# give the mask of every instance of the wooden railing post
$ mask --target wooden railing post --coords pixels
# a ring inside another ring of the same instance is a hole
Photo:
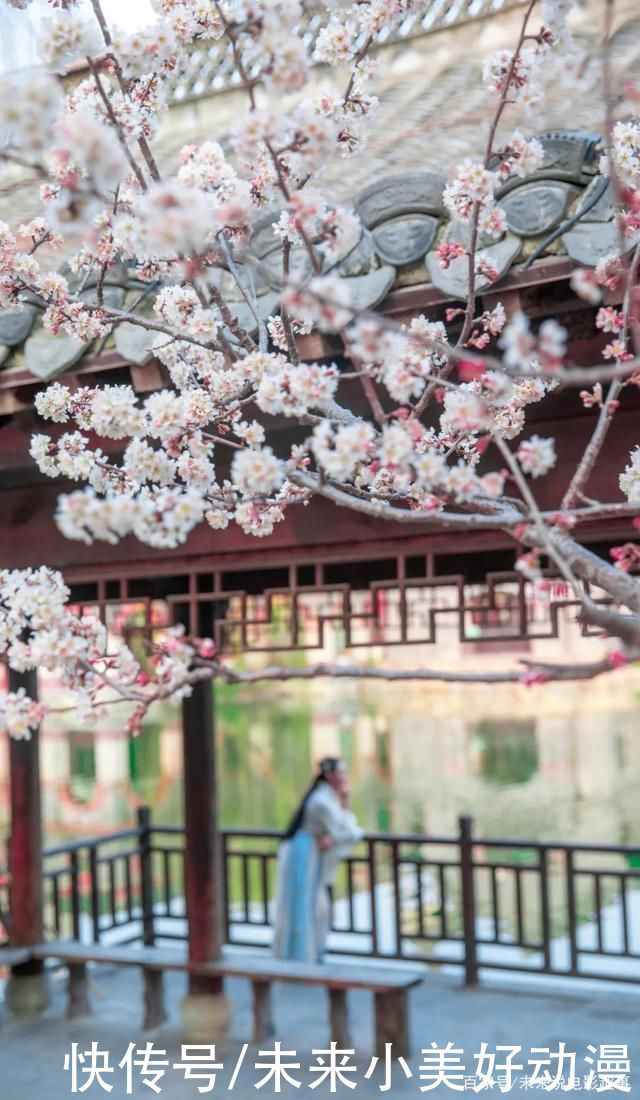
[[[376,848],[374,840],[367,839],[367,856],[369,875],[369,883],[371,911],[371,928],[372,954],[376,956],[379,952],[378,933],[377,906],[377,899],[376,895],[377,889]]]
[[[88,846],[88,858],[90,885],[90,891],[93,939],[95,943],[99,943],[101,934],[100,923],[100,906],[99,871],[97,849],[97,841]]]
[[[139,847],[141,886],[141,896],[143,931],[143,942],[145,946],[152,946],[155,941],[154,916],[154,897],[153,874],[151,843],[151,811],[149,807],[143,806],[137,809],[137,822],[139,831]]]
[[[402,958],[402,906],[400,876],[400,851],[398,842],[393,840],[391,844],[392,874],[394,910],[395,940],[395,957]]]
[[[71,910],[73,938],[78,941],[80,940],[81,905],[80,892],[80,880],[79,859],[77,849],[70,852],[70,866]]]
[[[575,889],[574,853],[572,848],[567,847],[565,853],[565,865],[567,900],[568,932],[569,938],[571,967],[569,973],[576,975],[578,971],[578,963],[577,922],[578,922]]]
[[[231,917],[230,908],[231,902],[230,885],[229,850],[226,831],[220,831],[221,858],[221,905],[224,943],[228,945],[231,941]]]
[[[473,818],[469,815],[461,815],[459,819],[460,838],[459,836],[462,906],[462,915],[463,919],[465,980],[465,985],[476,985],[478,981],[475,893],[473,858]]]

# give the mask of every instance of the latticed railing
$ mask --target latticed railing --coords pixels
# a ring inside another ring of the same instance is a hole
[[[640,850],[624,846],[474,837],[471,818],[462,817],[457,837],[383,833],[367,834],[340,868],[334,892],[331,951],[386,958],[410,958],[464,967],[468,981],[474,982],[479,968],[640,982]],[[155,826],[147,809],[141,809],[136,827],[48,850],[44,856],[44,917],[48,936],[84,941],[120,943],[186,939],[183,830],[180,826]],[[271,941],[277,848],[282,835],[273,830],[222,830],[221,903],[226,942],[267,949]]]
[[[167,93],[170,101],[176,103],[192,100],[237,86],[240,82],[229,45],[226,41],[197,43],[189,53],[187,63],[167,79]],[[488,18],[497,13],[522,6],[522,0],[432,0],[425,10],[421,4],[418,11],[410,12],[393,33],[393,40],[415,37],[458,25],[472,20]],[[310,57],[313,53],[319,29],[326,23],[326,12],[322,5],[310,4],[294,32],[305,41]],[[382,44],[392,39],[383,33],[378,41]]]

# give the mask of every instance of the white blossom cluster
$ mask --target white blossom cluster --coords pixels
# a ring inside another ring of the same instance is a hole
[[[524,472],[533,478],[538,478],[545,475],[555,465],[556,457],[554,441],[550,438],[542,438],[535,433],[531,438],[521,443],[517,452],[517,457]]]
[[[580,83],[580,69],[584,64],[584,55],[572,38],[569,21],[576,0],[543,0],[540,6],[542,25],[539,31],[528,35],[528,42],[518,50],[501,49],[484,61],[483,74],[485,82],[498,96],[526,112],[538,106],[544,98],[545,88],[550,82],[573,83],[574,87]]]
[[[566,353],[567,330],[556,321],[552,319],[543,322],[536,337],[531,331],[528,318],[524,313],[519,311],[510,318],[498,342],[503,350],[503,361],[506,368],[526,374],[536,374],[542,364],[551,368],[560,364]]]
[[[553,319],[532,330],[526,316],[495,304],[476,317],[474,297],[441,320],[419,315],[403,326],[357,307],[338,266],[358,247],[364,230],[356,213],[322,190],[326,163],[361,152],[376,118],[374,49],[409,13],[419,13],[427,0],[342,0],[330,3],[316,37],[314,62],[335,70],[307,89],[310,62],[301,0],[157,0],[153,22],[133,34],[105,24],[98,0],[78,0],[48,9],[37,37],[44,68],[0,80],[0,126],[6,135],[5,157],[30,163],[42,178],[43,215],[18,228],[0,222],[0,309],[18,310],[36,299],[45,329],[85,341],[108,339],[121,323],[142,331],[165,374],[164,388],[139,396],[129,384],[72,387],[56,381],[39,391],[34,406],[49,430],[34,433],[30,453],[43,475],[78,482],[77,490],[60,497],[55,521],[68,539],[115,542],[131,534],[152,548],[177,548],[200,523],[218,532],[234,522],[254,537],[268,536],[291,508],[324,491],[346,505],[438,513],[508,515],[512,476],[495,452],[513,441],[517,473],[536,480],[555,465],[555,441],[526,433],[526,409],[554,388],[553,374],[566,358],[568,333]],[[1,574],[0,647],[14,670],[61,667],[66,684],[89,710],[112,677],[143,710],[144,673],[125,645],[113,652],[101,622],[72,614],[61,577],[45,570]],[[159,171],[152,144],[166,108],[163,81],[197,42],[223,42],[247,102],[225,133],[183,148],[175,175]],[[499,277],[477,247],[482,236],[503,234],[506,220],[495,196],[506,180],[533,174],[543,165],[543,146],[518,128],[500,137],[483,161],[465,158],[451,174],[443,198],[457,231],[438,246],[442,266],[461,259],[487,284]],[[530,27],[521,49],[496,53],[485,65],[485,78],[502,105],[525,107],[540,100],[544,84],[542,70],[566,45],[570,0],[544,0],[542,28]],[[195,649],[189,639],[173,633],[157,653],[152,676],[156,696],[186,692]],[[622,184],[640,189],[638,126],[629,121],[614,126],[612,156]],[[0,700],[0,721],[16,736],[27,736],[42,718],[37,705],[17,691]],[[613,254],[573,283],[593,299],[619,285],[625,270]],[[613,337],[603,355],[622,363],[628,355],[625,313],[604,307],[596,324]],[[125,265],[141,290],[117,310],[103,291],[111,273]],[[64,96],[59,74],[80,57],[91,59],[85,76]],[[630,502],[640,504],[638,452],[619,480]],[[51,271],[39,252],[65,246],[72,252],[65,275]],[[261,314],[259,292],[276,304]]]
[[[640,506],[640,447],[636,447],[630,454],[630,460],[625,469],[620,475],[619,480],[619,485],[621,490],[631,504]]]
[[[87,701],[95,690],[95,680],[91,663],[106,656],[106,630],[97,618],[78,618],[65,606],[70,594],[59,574],[43,567],[37,570],[0,571],[0,653],[18,673],[40,668],[62,672],[62,682]],[[0,696],[0,725],[16,738],[28,738],[44,716],[42,708],[28,697],[23,688]],[[123,650],[120,671],[124,682],[139,671],[128,651]]]
[[[444,192],[444,202],[452,217],[463,225],[471,225],[476,220],[477,227],[485,234],[498,235],[505,231],[506,222],[503,210],[497,206],[495,192],[500,183],[512,176],[526,176],[536,171],[543,164],[544,152],[541,143],[535,138],[526,139],[519,131],[514,131],[500,152],[497,168],[491,168],[467,158],[456,169]]]
[[[619,121],[613,126],[611,155],[617,173],[622,183],[636,191],[640,191],[640,121],[636,119],[629,121]],[[605,157],[601,166],[608,175],[609,169],[609,159]]]
[[[56,8],[50,7],[38,17],[37,48],[43,63],[55,71],[62,73],[80,58],[98,54],[103,44],[99,27],[94,17],[88,0],[81,0],[81,2]]]
[[[330,209],[321,195],[308,187],[290,194],[288,209],[282,213],[274,228],[275,235],[291,243],[298,243],[307,239],[321,239],[319,250],[325,261],[336,263],[350,253],[358,243],[362,233],[361,223],[353,212],[340,207]]]
[[[129,719],[130,730],[137,733],[146,709],[158,697],[177,702],[192,691],[189,675],[196,654],[210,653],[213,643],[209,639],[193,644],[187,642],[180,627],[166,629],[150,657],[149,672],[145,672],[123,639],[111,637],[97,615],[81,614],[68,604],[69,590],[58,572],[43,567],[39,569],[0,571],[0,655],[15,672],[23,673],[37,669],[55,671],[61,679],[61,684],[75,701],[80,721],[95,718],[118,696],[138,704]],[[0,694],[0,729],[16,739],[29,739],[47,714],[46,706],[31,699],[22,686]]]

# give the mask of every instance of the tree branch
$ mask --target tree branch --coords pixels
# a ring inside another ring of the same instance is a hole
[[[561,509],[571,507],[578,495],[585,489],[596,462],[600,454],[617,408],[617,402],[623,386],[623,379],[612,379],[610,387],[601,407],[593,434],[583,454],[570,484],[562,500]],[[635,248],[632,260],[627,273],[627,280],[623,307],[624,319],[621,339],[626,348],[628,334],[632,291],[636,280],[640,258],[640,241]]]
[[[198,669],[209,669],[212,678],[221,679],[233,684],[252,684],[272,681],[311,680],[320,678],[370,680],[385,682],[433,682],[487,684],[526,682],[526,672],[517,670],[483,671],[442,670],[425,668],[403,669],[383,668],[324,662],[302,667],[271,666],[258,670],[242,670],[217,662],[197,661]],[[588,680],[610,671],[613,667],[610,657],[593,662],[570,664],[555,664],[540,662],[521,661],[524,670],[540,674],[542,679],[559,681]],[[629,659],[640,660],[640,651],[634,651]]]

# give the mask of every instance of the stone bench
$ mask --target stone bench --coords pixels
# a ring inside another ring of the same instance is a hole
[[[0,945],[0,968],[19,966],[27,962],[33,957],[33,953],[30,948],[22,947],[13,947],[4,943]]]
[[[395,1057],[409,1055],[408,990],[423,981],[424,970],[394,965],[385,965],[347,958],[317,965],[303,964],[276,959],[269,956],[228,956],[214,962],[194,963],[176,951],[159,947],[86,945],[75,942],[53,941],[31,948],[32,958],[56,958],[67,964],[69,975],[68,1015],[75,1016],[90,1012],[86,967],[89,962],[122,966],[137,966],[141,968],[144,982],[145,1013],[143,1027],[150,1028],[158,1026],[166,1020],[163,991],[163,973],[168,970],[187,972],[201,976],[242,978],[251,981],[253,996],[253,1041],[261,1042],[274,1034],[271,995],[273,981],[325,987],[328,993],[331,1038],[342,1048],[350,1048],[347,1003],[347,994],[350,989],[366,990],[374,995],[376,1053],[384,1058],[385,1044],[392,1043]]]

